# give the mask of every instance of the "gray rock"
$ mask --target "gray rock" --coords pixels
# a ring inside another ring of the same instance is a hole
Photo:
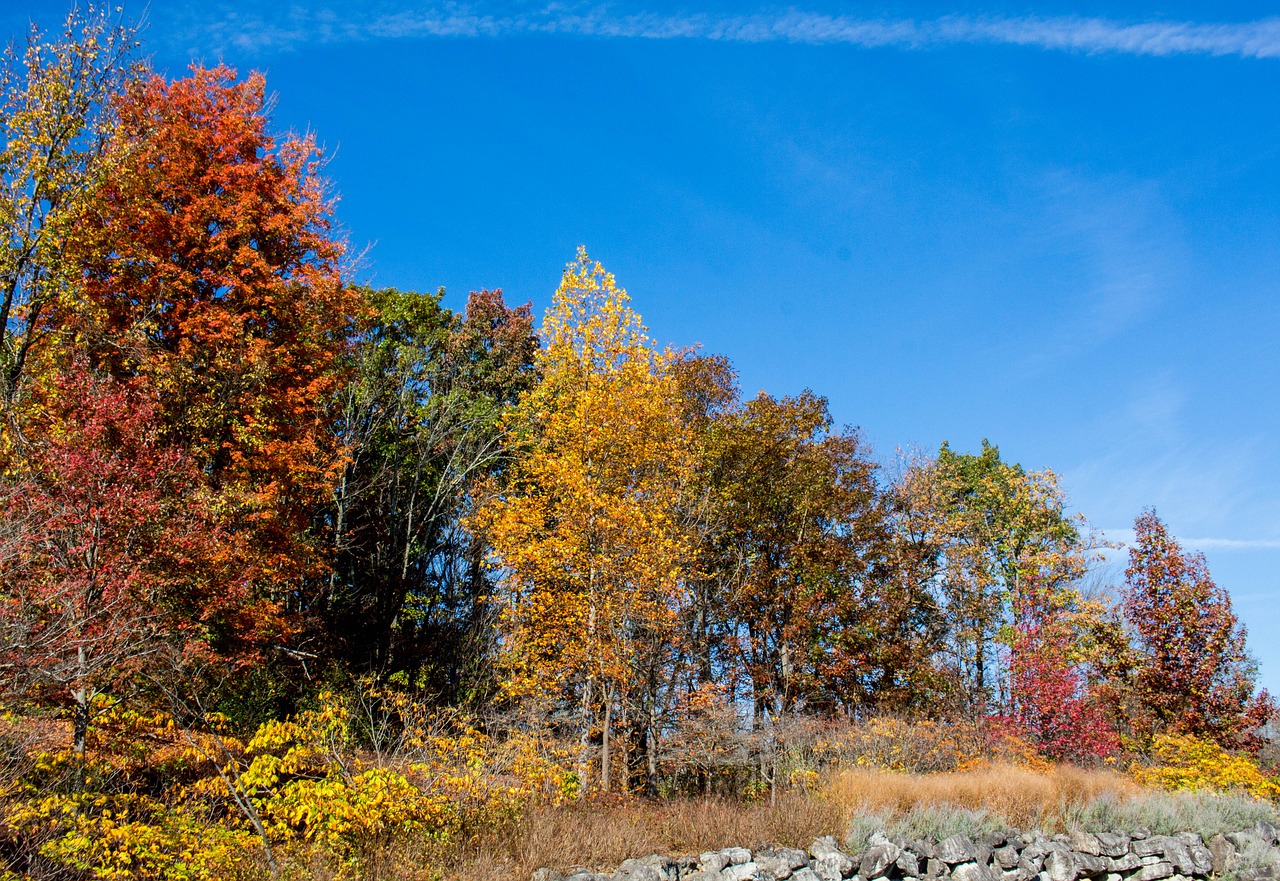
[[[840,850],[836,839],[832,836],[827,835],[817,839],[809,846],[809,853],[816,857],[823,853]]]
[[[951,875],[954,881],[994,881],[989,867],[968,860],[953,866],[951,870]]]
[[[824,850],[821,854],[816,854],[810,865],[823,881],[836,881],[853,876],[854,862],[849,856],[837,850]]]
[[[689,874],[682,874],[679,881],[720,881],[721,875],[719,871],[714,872],[704,871],[696,871]]]
[[[1131,852],[1139,856],[1163,855],[1168,844],[1174,840],[1164,836],[1156,836],[1135,840],[1131,846]]]
[[[1169,878],[1176,873],[1171,863],[1161,861],[1151,864],[1145,865],[1134,873],[1129,876],[1130,881],[1159,881],[1159,879]]]
[[[1095,835],[1084,832],[1074,831],[1069,834],[1071,848],[1077,853],[1096,856],[1102,855],[1103,851],[1101,843]]]
[[[1211,838],[1207,846],[1213,856],[1213,874],[1223,875],[1232,871],[1238,866],[1237,847],[1221,833]]]
[[[975,845],[968,837],[961,834],[956,834],[939,843],[936,852],[937,858],[950,865],[973,861],[976,856]]]
[[[901,853],[901,849],[886,839],[883,843],[869,848],[862,857],[859,867],[859,873],[861,877],[869,880],[884,877],[894,865]]]
[[[938,878],[948,873],[949,869],[946,863],[935,857],[931,857],[927,859],[926,872],[926,876],[932,878]]]
[[[1142,858],[1132,853],[1127,853],[1119,857],[1109,859],[1108,864],[1108,869],[1112,872],[1129,872],[1139,868],[1143,865]]]
[[[1162,856],[1157,854],[1156,854],[1139,857],[1140,861],[1143,866],[1152,865],[1164,861]]]
[[[718,852],[704,852],[699,856],[698,863],[700,870],[717,874],[726,866],[730,863],[729,858],[722,853]]]
[[[533,871],[531,877],[531,881],[563,881],[564,875],[559,871],[549,868],[540,868]]]
[[[1039,860],[1032,860],[1022,856],[1019,860],[1017,868],[1029,877],[1033,877],[1039,874],[1043,868],[1043,859]]]
[[[1035,873],[1028,872],[1025,868],[1017,867],[1012,869],[1006,870],[1000,872],[1000,881],[1028,881],[1035,876]]]
[[[626,860],[612,876],[613,881],[668,881],[666,871],[650,864],[642,864],[637,860]]]
[[[1046,856],[1044,862],[1044,871],[1049,877],[1051,881],[1075,881],[1079,873],[1079,864],[1078,857],[1072,852],[1064,847],[1053,851]]]
[[[812,868],[805,866],[794,872],[791,877],[790,881],[821,881],[821,879]]]
[[[721,854],[727,857],[730,865],[742,865],[751,861],[751,854],[748,849],[741,847],[734,847],[722,850]]]
[[[1123,881],[1123,876],[1117,873],[1107,873],[1104,877],[1103,881]]]
[[[606,874],[587,871],[580,871],[570,876],[564,881],[612,881],[612,876]]]
[[[985,866],[990,863],[994,850],[993,846],[983,840],[974,843],[975,862]]]
[[[769,872],[780,881],[784,881],[792,876],[793,870],[788,859],[773,851],[757,851],[752,861],[762,869]]]
[[[1078,865],[1078,875],[1092,878],[1106,874],[1109,868],[1109,859],[1098,856],[1087,854],[1075,854]]]
[[[919,858],[910,851],[905,849],[901,850],[895,862],[896,867],[904,878],[912,878],[920,875],[920,869]]]
[[[1040,865],[1043,858],[1049,854],[1053,849],[1053,842],[1037,834],[1026,844],[1021,853],[1022,857],[1033,861]]]
[[[778,854],[787,860],[789,865],[794,872],[809,866],[809,859],[807,853],[803,850],[795,848],[778,848]]]
[[[927,860],[932,857],[936,857],[936,849],[933,843],[925,840],[915,840],[910,843],[909,849],[919,857]]]
[[[1098,843],[1101,855],[1114,858],[1123,856],[1129,852],[1130,840],[1127,834],[1119,832],[1095,832],[1093,836]]]
[[[1214,862],[1214,856],[1211,850],[1202,843],[1187,846],[1193,867],[1193,873],[1197,875],[1208,875],[1213,872]]]
[[[1143,827],[1139,827],[1130,832],[1130,838],[1136,841],[1150,838],[1152,834],[1151,830]]]
[[[872,833],[868,838],[868,846],[880,846],[886,844],[893,843],[891,839],[885,835],[883,831],[877,831]]]
[[[1164,853],[1167,860],[1172,863],[1177,874],[1194,874],[1196,870],[1196,862],[1193,858],[1187,845],[1176,839],[1169,837]]]
[[[776,877],[753,861],[742,863],[734,863],[722,871],[720,876],[723,881],[777,881]]]
[[[1019,862],[1020,856],[1016,848],[1012,846],[1007,845],[1002,847],[996,848],[993,852],[993,857],[996,864],[1003,870],[1010,870],[1016,868]]]
[[[1256,825],[1255,830],[1257,835],[1270,846],[1275,846],[1280,840],[1280,827],[1265,820],[1259,820]]]

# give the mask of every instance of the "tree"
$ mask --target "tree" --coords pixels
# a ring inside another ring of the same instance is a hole
[[[779,401],[762,394],[723,420],[726,439],[719,465],[721,520],[719,559],[739,575],[726,602],[737,628],[738,664],[750,674],[758,723],[772,715],[791,712],[802,706],[846,707],[862,703],[874,678],[868,643],[869,609],[879,596],[873,573],[886,549],[887,526],[874,481],[875,466],[855,432],[831,432],[825,399],[809,393]]]
[[[156,401],[142,384],[97,377],[81,368],[57,377],[51,389],[35,389],[51,422],[23,453],[24,468],[10,484],[8,549],[0,563],[0,666],[10,701],[71,707],[75,752],[83,756],[88,730],[101,695],[119,701],[139,686],[144,670],[161,647],[197,647],[225,608],[234,607],[240,585],[209,566],[223,535],[209,517],[198,491],[198,470],[183,450],[162,442]]]
[[[341,244],[330,233],[330,205],[312,141],[289,137],[278,143],[268,133],[263,78],[256,74],[238,83],[229,68],[196,69],[185,79],[169,82],[158,75],[132,85],[114,104],[117,121],[104,148],[113,172],[92,188],[71,252],[81,274],[76,297],[60,301],[41,318],[64,348],[46,352],[51,365],[71,351],[85,353],[91,369],[122,380],[137,378],[154,390],[163,439],[187,452],[216,500],[215,509],[228,537],[225,555],[255,584],[254,608],[244,610],[255,636],[246,649],[285,645],[307,622],[328,579],[317,527],[345,455],[327,419],[334,395],[347,376],[352,328],[364,310],[359,292],[340,283]]]
[[[384,290],[365,293],[375,315],[357,345],[355,379],[341,391],[338,416],[348,460],[336,490],[333,519],[337,557],[328,615],[334,633],[341,635],[342,652],[356,668],[402,677],[429,688],[443,700],[459,698],[488,637],[485,595],[489,592],[481,546],[463,526],[478,481],[498,473],[507,450],[500,416],[532,382],[535,345],[530,306],[507,308],[499,291],[472,292],[465,315],[456,315],[441,304],[441,296]]]
[[[1276,708],[1267,692],[1255,693],[1256,663],[1245,649],[1246,631],[1232,610],[1229,594],[1212,580],[1203,554],[1187,554],[1151,508],[1134,520],[1135,541],[1130,547],[1122,600],[1124,613],[1133,632],[1136,657],[1130,684],[1147,716],[1133,721],[1140,734],[1158,733],[1164,730],[1210,738],[1226,746],[1235,745],[1269,720]]]
[[[131,28],[111,24],[105,14],[92,8],[68,14],[60,42],[51,42],[33,25],[23,49],[8,47],[0,71],[0,225],[4,241],[0,242],[0,403],[7,411],[18,395],[29,357],[51,329],[44,322],[47,310],[76,286],[80,267],[66,256],[95,189],[111,170],[101,148],[114,124],[113,99],[138,72],[131,56],[137,45]]]
[[[966,701],[974,709],[984,708],[993,697],[1008,697],[1007,682],[997,647],[1010,644],[1013,609],[1025,589],[1070,591],[1087,568],[1093,544],[1082,531],[1080,518],[1069,516],[1057,477],[1050,471],[1028,472],[1019,465],[1003,463],[998,448],[984,440],[981,454],[957,454],[944,442],[935,462],[925,466],[925,491],[914,494],[931,523],[939,556],[939,585],[952,643],[952,658]],[[1064,604],[1075,602],[1070,597],[1060,600]]]
[[[1112,755],[1120,749],[1120,739],[1099,698],[1090,690],[1088,679],[1082,670],[1081,639],[1074,610],[1063,604],[1070,595],[1032,582],[1023,585],[1014,603],[1013,638],[1010,647],[1010,705],[1013,719],[1044,755],[1057,760],[1090,761]]]
[[[501,566],[502,629],[507,694],[529,698],[571,720],[579,739],[579,770],[586,783],[592,733],[600,738],[599,784],[611,789],[615,727],[632,731],[647,754],[651,780],[657,774],[658,692],[676,642],[691,548],[675,517],[682,491],[691,479],[693,459],[688,436],[681,423],[673,353],[657,351],[615,279],[582,251],[568,267],[540,333],[545,345],[537,357],[539,383],[521,397],[509,420],[514,436],[513,460],[499,491],[482,506],[475,519]]]

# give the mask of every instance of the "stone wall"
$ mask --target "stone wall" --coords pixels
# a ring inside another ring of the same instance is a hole
[[[1280,830],[1270,823],[1260,822],[1252,829],[1214,836],[1206,842],[1200,834],[1153,835],[1146,829],[1058,835],[998,833],[974,840],[959,834],[936,843],[874,834],[860,853],[841,848],[833,837],[819,838],[807,850],[767,847],[753,851],[738,847],[687,857],[652,856],[626,861],[612,873],[539,869],[532,881],[800,881],[1019,881],[1183,881],[1221,877],[1256,879],[1280,877],[1280,850],[1277,846]]]

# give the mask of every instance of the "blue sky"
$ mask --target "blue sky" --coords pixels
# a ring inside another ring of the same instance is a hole
[[[701,344],[734,360],[746,392],[794,393],[808,386],[829,397],[837,421],[860,426],[886,461],[901,447],[977,449],[986,436],[1011,460],[1059,472],[1075,507],[1116,540],[1147,504],[1191,547],[1201,549],[1247,625],[1264,686],[1280,693],[1280,442],[1280,23],[1263,4],[987,5],[978,10],[936,4],[806,5],[583,3],[150,3],[145,42],[156,67],[178,75],[192,58],[266,72],[279,128],[312,129],[332,156],[328,169],[354,252],[369,246],[359,277],[375,284],[430,291],[443,284],[457,307],[471,288],[502,287],[510,300],[544,306],[579,242],[617,274],[659,341]],[[56,24],[66,7],[35,2],[0,14],[13,33],[29,18]]]

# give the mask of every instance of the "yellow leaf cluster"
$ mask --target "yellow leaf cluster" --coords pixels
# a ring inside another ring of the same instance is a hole
[[[1151,752],[1153,763],[1149,765],[1135,764],[1131,770],[1132,775],[1139,783],[1171,790],[1189,790],[1204,789],[1246,793],[1257,798],[1280,799],[1280,779],[1266,775],[1248,756],[1232,754],[1214,742],[1184,735],[1162,734],[1155,737]]]

